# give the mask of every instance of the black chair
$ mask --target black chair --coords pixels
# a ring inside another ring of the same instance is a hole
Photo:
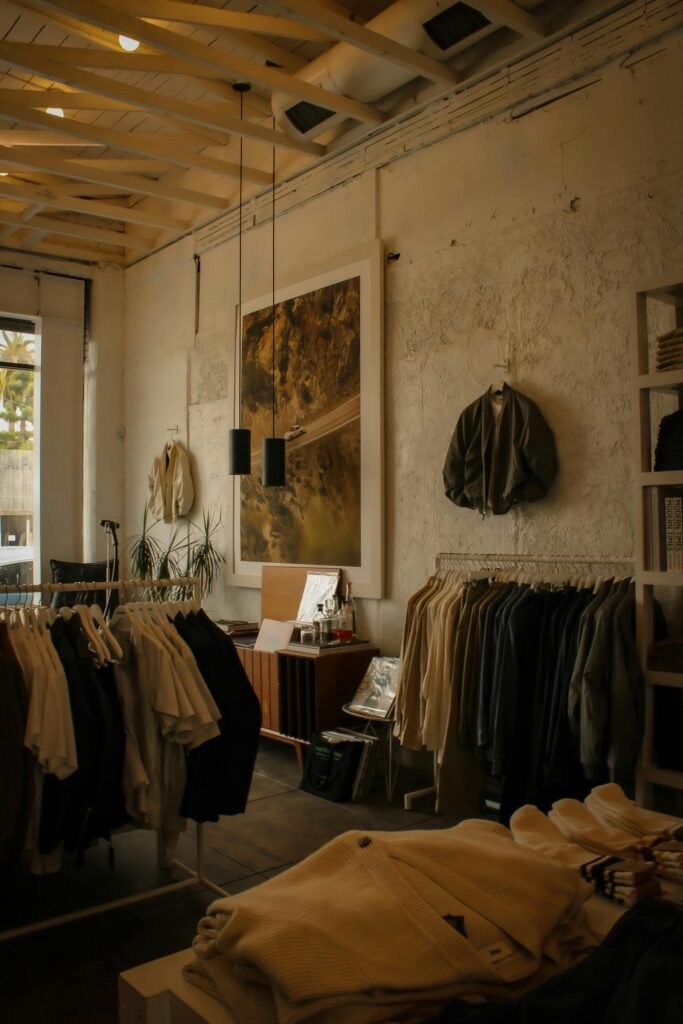
[[[51,559],[52,583],[103,582],[107,580],[107,561],[86,563],[80,562],[70,562]],[[94,591],[85,590],[64,591],[54,593],[51,604],[52,608],[71,607],[77,604],[99,604],[104,611],[107,606],[111,613],[118,605],[118,590],[108,591],[104,590]],[[109,579],[116,579],[116,561],[112,559],[109,563]]]

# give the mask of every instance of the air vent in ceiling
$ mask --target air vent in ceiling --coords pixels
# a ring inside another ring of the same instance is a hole
[[[423,27],[434,44],[443,51],[447,51],[456,44],[490,24],[489,20],[479,11],[462,2],[458,2],[424,23]]]
[[[305,101],[301,101],[291,107],[287,108],[285,112],[287,117],[298,131],[305,134],[329,118],[333,116],[333,111]]]

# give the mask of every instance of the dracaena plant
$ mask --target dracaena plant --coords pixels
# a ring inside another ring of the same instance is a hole
[[[208,596],[226,559],[215,545],[215,538],[221,524],[221,516],[203,509],[201,523],[197,524],[188,518],[175,525],[164,543],[153,532],[163,524],[161,520],[150,522],[146,505],[143,514],[141,532],[128,540],[129,557],[131,571],[136,578],[151,580],[151,585],[146,595],[148,599],[162,601],[169,597],[166,587],[154,587],[153,580],[178,578],[184,576],[195,576],[200,579],[202,596]]]

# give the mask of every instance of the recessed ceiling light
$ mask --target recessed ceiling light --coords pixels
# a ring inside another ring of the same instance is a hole
[[[122,35],[118,36],[119,45],[125,50],[129,52],[133,52],[138,48],[140,44],[138,40]]]
[[[3,177],[8,176],[9,172],[0,172],[0,177]]]
[[[62,108],[55,107],[47,108],[47,113],[57,117],[64,117],[64,112]]]

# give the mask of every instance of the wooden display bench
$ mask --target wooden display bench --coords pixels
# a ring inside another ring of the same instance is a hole
[[[271,653],[235,645],[238,654],[261,705],[262,717],[261,735],[294,745],[299,765],[303,768],[303,749],[314,731],[339,725],[344,717],[341,707],[352,699],[373,656],[379,654],[379,649],[368,644],[361,647],[342,648],[332,653],[279,651]],[[261,618],[285,621],[296,618],[309,567],[264,566],[262,575]]]

